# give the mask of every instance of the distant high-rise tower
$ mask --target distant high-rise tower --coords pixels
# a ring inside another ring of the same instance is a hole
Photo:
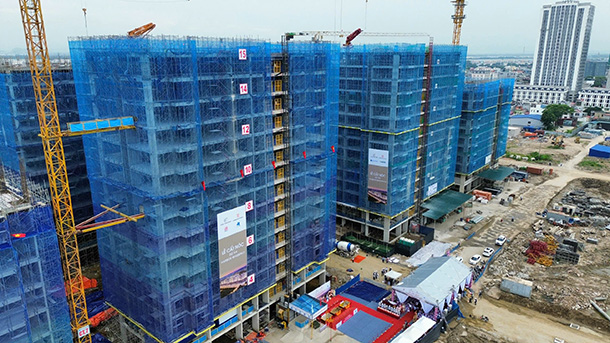
[[[553,86],[569,87],[570,94],[575,95],[582,87],[592,25],[595,7],[590,3],[582,3],[572,0],[567,0],[543,6],[541,26],[539,40],[534,58],[530,85]]]

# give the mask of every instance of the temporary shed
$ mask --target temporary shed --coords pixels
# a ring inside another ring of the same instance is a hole
[[[426,332],[436,325],[435,321],[424,316],[420,318],[408,328],[395,338],[391,343],[412,343],[417,342],[420,338],[426,334]]]
[[[419,300],[425,313],[429,313],[435,306],[442,310],[445,304],[450,304],[457,294],[472,282],[472,273],[470,269],[462,263],[448,256],[441,257],[432,257],[412,273],[392,288],[397,292]]]
[[[289,308],[295,312],[309,319],[315,319],[323,313],[328,309],[328,305],[309,295],[304,294],[289,304]]]
[[[606,158],[610,158],[610,147],[598,144],[590,148],[589,152],[589,156],[593,157]]]
[[[400,278],[402,275],[401,273],[394,271],[390,271],[386,273],[385,276],[386,277],[390,279],[396,280]]]
[[[435,220],[437,220],[443,216],[455,210],[467,201],[471,199],[472,196],[467,194],[462,193],[451,190],[446,190],[426,201],[422,205],[423,208],[428,209],[428,211],[424,212],[423,216]]]

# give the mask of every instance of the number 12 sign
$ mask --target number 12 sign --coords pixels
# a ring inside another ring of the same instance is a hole
[[[248,84],[246,83],[242,83],[244,84],[240,84],[239,89],[240,87],[240,93],[241,95],[248,94]]]

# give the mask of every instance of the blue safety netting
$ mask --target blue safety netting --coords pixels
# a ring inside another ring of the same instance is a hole
[[[374,44],[343,48],[341,53],[339,119],[340,130],[339,139],[337,186],[339,202],[387,215],[394,216],[414,205],[415,193],[414,184],[416,176],[419,129],[421,121],[425,63],[427,47],[422,44]],[[426,173],[424,183],[424,197],[430,196],[452,184],[455,167],[455,158],[466,53],[466,47],[444,46],[433,46],[433,60],[430,99],[429,133],[427,139]],[[368,195],[368,157],[369,149],[388,151],[388,178],[387,203],[371,199]]]
[[[42,143],[39,136],[40,130],[32,82],[32,77],[29,69],[17,68],[0,71],[0,160],[4,166],[14,171],[19,172],[19,157],[23,159],[25,170],[29,178],[35,182],[48,187],[48,179]],[[80,222],[92,216],[92,204],[82,141],[81,137],[63,137],[64,152],[71,193],[72,205],[76,223]],[[62,129],[66,128],[66,123],[79,121],[73,75],[71,70],[68,66],[53,67],[53,81],[59,118]]]
[[[58,242],[53,221],[51,208],[40,199],[34,198],[28,203],[15,202],[13,206],[8,205],[8,199],[16,199],[11,195],[19,192],[3,192],[0,205],[0,247],[0,342],[72,342],[72,334],[62,271]],[[23,234],[23,237],[15,237],[14,234]]]
[[[140,324],[151,334],[164,341],[171,341],[193,332],[197,335],[212,325],[215,318],[274,284],[276,280],[275,214],[286,209],[278,207],[274,197],[283,195],[275,188],[274,143],[271,86],[271,55],[281,51],[280,46],[265,42],[245,39],[159,38],[136,39],[114,37],[73,40],[70,45],[82,121],[134,115],[136,129],[110,133],[88,135],[84,140],[94,204],[121,204],[120,210],[126,213],[145,212],[145,219],[99,232],[98,240],[106,299],[123,313]],[[291,44],[289,49],[293,115],[291,125],[291,221],[293,232],[293,270],[297,269],[312,261],[324,259],[333,248],[335,226],[334,205],[336,160],[330,147],[336,144],[336,89],[338,81],[337,47],[330,44]],[[255,235],[254,244],[247,247],[247,274],[255,276],[255,282],[223,297],[220,293],[217,214],[243,205],[252,199],[255,208],[247,213],[247,235]],[[239,59],[239,49],[247,49],[247,59]],[[242,135],[242,125],[250,125],[250,134]],[[252,165],[252,174],[241,175],[247,165]],[[247,95],[240,92],[242,84],[248,84]]]

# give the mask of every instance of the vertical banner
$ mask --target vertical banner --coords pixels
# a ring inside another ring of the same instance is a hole
[[[426,194],[426,197],[428,197],[434,194],[438,191],[438,183],[435,183],[429,186],[428,187]]]
[[[368,169],[368,195],[369,201],[373,201],[379,203],[387,204],[388,178],[388,167],[389,155],[388,151],[373,149],[369,149],[368,154],[369,158]]]
[[[219,270],[221,297],[226,296],[234,292],[241,287],[247,285],[247,273],[246,214],[246,206],[245,205],[217,214],[218,236]]]

